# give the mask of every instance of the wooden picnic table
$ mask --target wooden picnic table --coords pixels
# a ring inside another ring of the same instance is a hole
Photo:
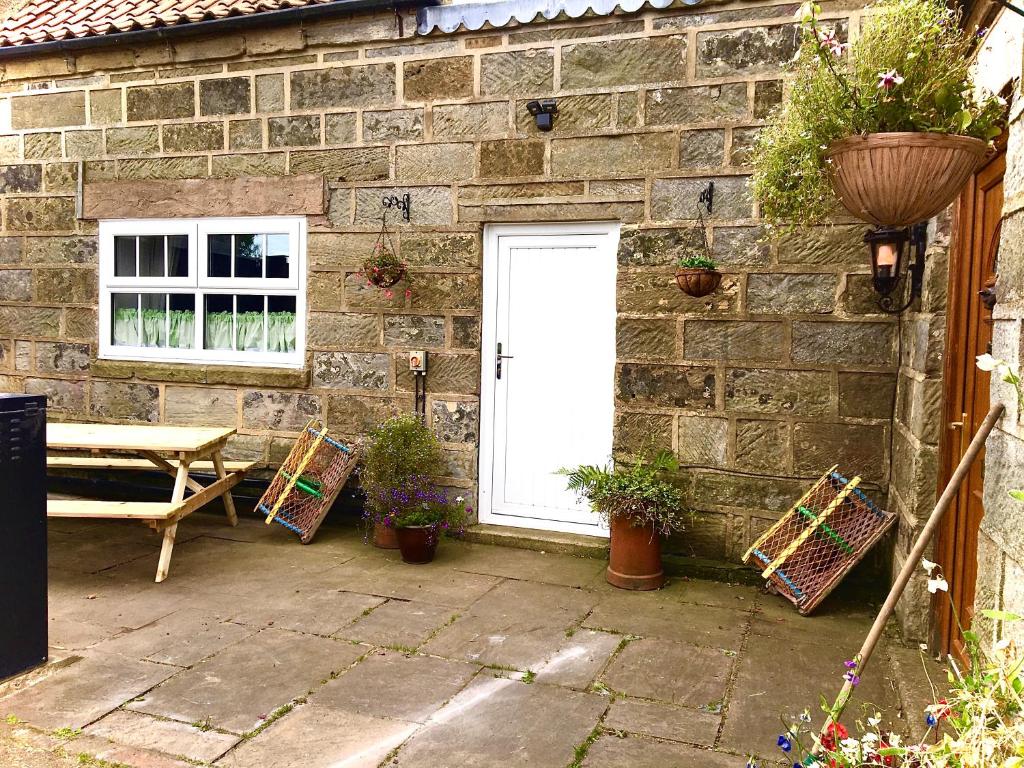
[[[218,496],[222,497],[230,526],[237,525],[237,516],[230,491],[252,466],[254,462],[227,462],[222,459],[222,449],[235,430],[230,428],[64,423],[47,423],[47,448],[58,451],[91,452],[89,456],[67,455],[50,455],[47,460],[48,468],[58,469],[127,470],[162,470],[175,478],[170,502],[105,501],[78,499],[53,499],[48,501],[47,515],[51,517],[134,519],[142,521],[164,536],[155,581],[162,582],[167,576],[179,521]],[[189,471],[213,469],[218,479],[206,486],[191,476]],[[192,495],[186,497],[186,490],[192,490]]]

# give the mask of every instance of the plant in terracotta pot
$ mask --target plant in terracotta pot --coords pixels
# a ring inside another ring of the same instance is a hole
[[[446,491],[438,487],[428,477],[412,476],[393,488],[385,489],[379,498],[388,509],[387,516],[389,524],[394,528],[403,561],[412,564],[430,563],[434,558],[441,535],[461,535],[467,511],[463,497],[457,497],[450,501]]]
[[[361,485],[366,494],[364,517],[373,532],[373,543],[380,548],[397,549],[399,545],[394,528],[394,516],[388,494],[414,477],[440,474],[443,458],[441,448],[435,435],[417,414],[401,414],[387,419],[370,433],[360,471]]]
[[[712,293],[719,288],[723,275],[717,270],[717,264],[709,256],[699,255],[688,255],[680,258],[675,278],[680,289],[688,295],[699,298]]]
[[[996,96],[976,93],[970,72],[975,35],[961,26],[960,9],[947,7],[943,0],[883,0],[868,7],[859,33],[849,45],[842,39],[846,31],[819,18],[820,6],[807,1],[797,14],[803,38],[783,105],[770,118],[759,135],[753,155],[753,188],[765,219],[784,228],[827,221],[841,204],[851,215],[879,226],[902,227],[933,217],[951,203],[979,163],[1004,122],[1005,102]]]
[[[678,464],[673,454],[662,450],[649,460],[645,455],[633,464],[586,465],[559,471],[568,477],[568,488],[587,500],[611,529],[610,560],[606,573],[607,582],[617,587],[634,590],[653,590],[661,587],[665,580],[661,559],[661,537],[684,529],[681,492],[665,478],[666,473],[677,470]]]

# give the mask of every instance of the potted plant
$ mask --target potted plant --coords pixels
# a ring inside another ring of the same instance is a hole
[[[402,487],[411,477],[439,475],[442,463],[442,452],[436,437],[417,414],[402,414],[387,419],[370,433],[360,472],[361,485],[366,494],[364,517],[373,530],[373,543],[380,548],[397,549],[399,545],[394,528],[394,516],[389,498],[392,489]]]
[[[568,488],[587,500],[610,528],[610,560],[606,573],[606,580],[615,587],[634,590],[654,590],[663,586],[665,579],[661,559],[661,537],[673,531],[683,531],[681,492],[664,478],[665,473],[677,470],[678,464],[673,454],[663,450],[649,461],[644,457],[632,464],[609,464],[603,467],[588,465],[559,471],[568,477]]]
[[[388,508],[389,524],[394,528],[403,561],[412,564],[430,563],[434,558],[441,534],[461,535],[467,510],[463,497],[458,497],[450,501],[445,491],[439,488],[428,478],[414,475],[398,485],[383,492],[381,498]]]
[[[390,245],[382,240],[378,240],[374,248],[372,255],[363,262],[362,269],[368,283],[384,290],[387,295],[391,293],[390,289],[407,276],[407,265],[399,259]]]
[[[820,6],[806,2],[797,14],[804,34],[787,97],[758,136],[753,156],[753,188],[765,219],[776,225],[807,225],[827,220],[840,202],[852,216],[880,226],[902,227],[933,217],[953,201],[988,149],[990,140],[1001,132],[1005,102],[994,95],[976,95],[970,73],[975,36],[961,27],[960,8],[949,8],[943,0],[883,0],[871,6],[853,43],[842,42],[839,28],[825,26],[819,21]]]
[[[679,259],[677,272],[675,276],[679,288],[685,293],[693,297],[703,297],[717,290],[722,280],[722,275],[717,269],[716,263],[709,256],[701,255],[688,255]]]

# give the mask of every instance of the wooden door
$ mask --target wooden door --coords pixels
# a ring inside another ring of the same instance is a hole
[[[1004,148],[973,177],[959,199],[955,217],[953,245],[951,250],[946,337],[944,428],[940,447],[940,491],[944,488],[973,436],[989,411],[989,374],[976,369],[976,357],[991,350],[992,331],[991,290],[995,283],[1000,223],[1002,214],[1005,155]],[[945,515],[936,546],[936,557],[949,583],[949,596],[939,592],[934,599],[934,641],[941,651],[963,657],[962,631],[972,626],[977,570],[978,531],[984,512],[982,504],[984,460],[983,452],[976,460],[955,501]]]

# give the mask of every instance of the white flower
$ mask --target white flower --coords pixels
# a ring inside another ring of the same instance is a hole
[[[938,591],[948,591],[948,583],[945,579],[940,577],[941,578],[929,579],[927,585],[929,593],[934,594]]]
[[[932,575],[933,571],[937,567],[937,563],[931,561],[923,557],[921,562],[922,566],[929,575]]]
[[[882,90],[890,90],[903,83],[905,79],[895,70],[891,70],[887,72],[878,72],[879,81],[877,87]]]
[[[458,496],[455,498],[455,502],[460,504],[464,501],[464,497],[460,496]]]
[[[980,370],[990,372],[999,367],[1002,361],[996,358],[990,354],[986,353],[978,356],[976,362],[977,366]]]
[[[870,727],[877,728],[881,721],[881,714],[876,712],[876,715],[872,717],[867,718],[867,721]]]

